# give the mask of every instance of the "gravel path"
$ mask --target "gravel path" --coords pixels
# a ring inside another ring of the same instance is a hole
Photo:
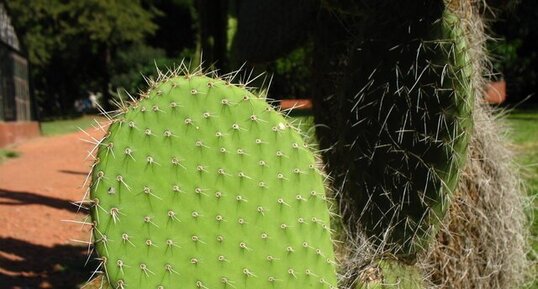
[[[84,212],[77,212],[77,207],[70,203],[81,199],[83,192],[81,187],[92,162],[85,160],[87,150],[91,149],[92,145],[80,141],[85,135],[81,132],[61,136],[36,138],[15,148],[22,156],[7,161],[0,165],[0,288],[76,288],[88,278],[92,265],[84,266],[87,255],[85,246],[70,240],[74,239],[87,240],[89,236],[89,226],[81,230],[81,225],[61,221],[65,220],[83,220],[85,216]],[[91,131],[93,137],[99,137],[103,132]]]

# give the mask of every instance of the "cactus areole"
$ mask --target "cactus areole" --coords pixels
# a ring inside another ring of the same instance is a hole
[[[90,191],[95,246],[102,260],[106,276],[114,288],[337,288],[328,209],[322,175],[317,167],[316,158],[293,127],[261,97],[254,94],[243,85],[235,85],[224,79],[209,77],[200,72],[183,74],[170,73],[152,84],[150,90],[128,106],[122,107],[110,126],[107,134],[100,144],[92,175]]]

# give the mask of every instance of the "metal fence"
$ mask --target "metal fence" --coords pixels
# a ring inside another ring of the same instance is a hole
[[[0,1],[0,121],[27,121],[31,120],[31,100],[29,91],[28,70],[28,61],[21,53],[20,45],[19,41],[6,10]]]
[[[25,58],[0,44],[0,121],[27,121],[31,120],[31,106],[28,81],[28,64]]]

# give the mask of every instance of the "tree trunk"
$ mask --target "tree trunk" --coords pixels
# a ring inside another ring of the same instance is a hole
[[[101,88],[102,92],[102,102],[101,104],[105,111],[110,111],[115,109],[112,104],[112,96],[109,91],[109,86],[111,77],[110,74],[109,69],[111,61],[112,54],[111,49],[108,44],[103,44],[101,55],[102,59],[102,84]]]

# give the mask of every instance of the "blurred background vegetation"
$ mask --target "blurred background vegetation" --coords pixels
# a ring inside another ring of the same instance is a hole
[[[290,51],[270,51],[271,47],[256,47],[256,43],[252,44],[253,51],[237,51],[237,42],[246,41],[236,35],[238,15],[262,5],[264,1],[226,0],[88,0],[67,1],[62,0],[10,0],[5,2],[31,63],[31,89],[37,101],[35,110],[41,120],[75,114],[74,102],[79,99],[87,98],[90,93],[102,94],[104,107],[120,91],[125,90],[131,93],[136,93],[145,86],[143,75],[150,77],[155,74],[155,67],[166,68],[179,63],[184,57],[196,65],[202,50],[205,63],[225,72],[239,68],[245,59],[249,59],[256,72],[266,71],[273,76],[270,98],[308,98],[311,93],[312,41],[307,33],[311,24],[300,19],[316,12],[316,8],[301,0],[281,12],[275,4],[275,15],[286,13],[296,13],[297,30],[279,34],[278,27],[256,27],[256,29],[275,29],[275,41],[290,43],[289,47],[300,47]],[[488,45],[495,70],[491,80],[505,79],[508,87],[508,104],[518,103],[525,99],[527,103],[538,103],[538,98],[533,94],[537,91],[538,79],[538,41],[528,41],[538,37],[538,1],[532,0],[506,1],[491,0],[490,14],[490,26],[493,38]],[[257,52],[278,54],[271,56],[271,61],[249,57]],[[248,40],[255,31],[248,31],[248,21],[255,21],[246,19],[243,34]],[[278,43],[276,47],[286,47]]]
[[[504,78],[507,83],[507,99],[508,103],[515,104],[527,99],[528,103],[536,105],[538,101],[536,94],[538,90],[538,40],[538,1],[532,0],[518,0],[514,1],[494,0],[492,3],[491,19],[489,22],[492,39],[488,43],[488,47],[493,64],[495,74],[491,77],[494,79]]]

